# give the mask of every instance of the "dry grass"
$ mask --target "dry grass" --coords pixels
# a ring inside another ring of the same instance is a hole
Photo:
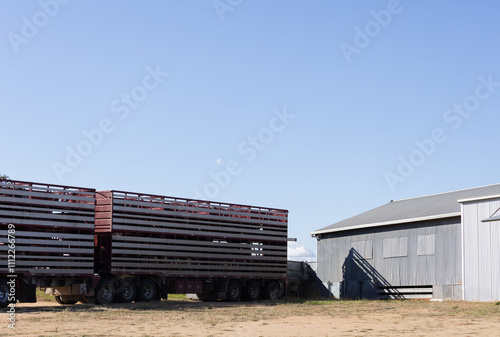
[[[21,336],[153,336],[161,335],[172,336],[243,335],[258,331],[266,336],[280,334],[294,336],[304,335],[309,336],[323,335],[332,329],[345,329],[337,332],[350,336],[371,334],[375,335],[398,334],[439,336],[439,331],[446,331],[450,334],[460,334],[463,330],[465,335],[496,334],[500,329],[500,306],[496,303],[405,301],[336,301],[291,299],[275,302],[266,301],[251,303],[203,302],[187,300],[184,296],[171,296],[168,301],[148,303],[114,304],[106,306],[89,305],[60,306],[53,302],[19,305],[17,316],[17,328],[14,335]],[[11,332],[0,326],[0,335]]]

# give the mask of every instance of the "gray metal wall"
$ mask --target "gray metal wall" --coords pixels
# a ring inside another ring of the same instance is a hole
[[[461,228],[460,217],[453,218],[375,228],[322,235],[317,243],[318,269],[318,276],[326,284],[331,283],[337,291],[334,295],[346,297],[355,297],[374,298],[376,290],[382,286],[389,287],[412,286],[432,286],[433,298],[444,298],[461,299],[462,294],[461,283]]]
[[[463,220],[463,250],[464,272],[464,300],[492,301],[500,300],[500,221],[482,222],[482,220],[487,219],[493,215],[500,207],[500,199],[464,203],[462,208]],[[498,211],[495,215],[499,215]]]

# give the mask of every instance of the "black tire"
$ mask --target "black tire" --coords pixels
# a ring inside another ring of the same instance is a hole
[[[9,288],[5,279],[1,279],[0,282],[0,308],[4,308],[8,306],[10,303],[8,299],[9,292]]]
[[[137,293],[137,289],[134,282],[130,280],[126,279],[122,279],[120,283],[120,287],[115,297],[116,301],[122,303],[130,303],[134,301],[136,297]]]
[[[66,296],[63,295],[57,295],[59,296],[55,296],[55,298],[56,302],[62,305],[73,305],[77,303],[79,301],[77,300],[71,299],[71,300],[64,297]]]
[[[152,301],[156,299],[157,293],[158,290],[156,285],[151,279],[147,278],[141,280],[138,293],[137,294],[138,299],[141,301],[145,301],[147,302]]]
[[[280,298],[281,294],[281,289],[279,283],[275,281],[270,281],[266,283],[264,290],[264,298],[270,300],[276,300]]]
[[[258,281],[253,280],[248,282],[244,288],[244,292],[243,294],[245,299],[249,301],[255,301],[260,299],[261,295],[261,287]]]
[[[200,293],[198,293],[196,294],[199,300],[204,301],[217,301],[217,295],[213,290],[212,292]]]
[[[97,300],[96,302],[96,297],[94,296],[82,296],[82,299],[80,301],[81,303],[88,304],[96,304]]]
[[[54,297],[56,301],[56,302],[62,305],[66,304],[62,301],[62,300],[60,296],[56,296]]]
[[[95,290],[96,292],[95,299],[96,297],[96,302],[100,304],[108,304],[112,302],[115,296],[115,288],[113,284],[113,281],[109,279],[102,279],[97,286]]]
[[[235,302],[239,300],[240,299],[242,290],[240,282],[237,280],[230,280],[228,284],[226,296],[226,300],[230,302]]]

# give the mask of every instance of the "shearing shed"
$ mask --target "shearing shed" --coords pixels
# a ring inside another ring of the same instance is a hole
[[[500,210],[500,184],[407,199],[393,201],[379,207],[310,233],[317,239],[318,275],[334,297],[341,298],[418,298],[491,301],[500,299]]]

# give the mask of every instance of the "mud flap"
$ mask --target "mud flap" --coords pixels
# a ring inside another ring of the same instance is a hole
[[[16,293],[17,293],[17,298],[19,302],[28,303],[35,303],[36,301],[36,285],[28,284],[20,280],[19,280],[17,285],[18,289]]]

